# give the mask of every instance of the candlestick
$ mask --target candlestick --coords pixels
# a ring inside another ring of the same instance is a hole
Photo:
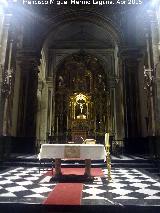
[[[105,133],[105,146],[109,146],[109,133]]]
[[[105,133],[105,140],[106,154],[106,159],[108,174],[108,180],[111,181],[112,180],[111,175],[111,166],[110,151],[109,137],[109,133]]]

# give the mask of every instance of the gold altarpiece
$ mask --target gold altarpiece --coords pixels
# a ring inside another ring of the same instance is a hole
[[[86,94],[78,93],[80,94],[75,93],[74,95],[70,96],[69,110],[68,125],[69,129],[71,129],[71,132],[72,140],[76,142],[80,142],[84,140],[88,137],[89,133],[89,129],[94,129],[93,123],[91,122],[94,116],[93,113],[93,104],[91,101],[91,96],[90,96]]]
[[[92,138],[97,139],[97,137],[102,137],[104,141],[104,134],[109,128],[108,124],[113,122],[112,121],[111,98],[107,83],[107,76],[101,63],[97,58],[91,55],[84,53],[78,53],[70,56],[65,59],[63,63],[61,63],[57,70],[56,79],[55,105],[54,134],[57,138],[57,142],[63,143],[67,141],[68,142],[82,143],[86,138]]]

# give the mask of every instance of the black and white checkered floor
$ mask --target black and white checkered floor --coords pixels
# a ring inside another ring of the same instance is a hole
[[[48,194],[53,188],[55,184],[51,183],[48,182],[51,177],[47,176],[48,180],[48,181],[44,181],[41,179],[44,179],[43,174],[45,172],[39,172],[38,168],[35,167],[31,168],[22,167],[18,167],[18,168],[11,169],[7,171],[3,172],[0,173],[0,202],[10,201],[11,202],[23,202],[36,203],[40,203],[46,198]]]
[[[104,177],[95,177],[93,181],[84,183],[83,191],[82,196],[82,205],[160,205],[160,180],[158,177],[150,175],[149,173],[145,172],[145,170],[132,168],[131,169],[125,168],[112,168],[112,181],[108,182],[107,174],[107,170],[103,168]],[[47,171],[41,171],[40,174],[37,167],[28,168],[24,167],[16,167],[0,172],[0,202],[37,203],[42,203],[48,195],[51,190],[55,187],[56,183],[50,183],[50,176],[46,176],[43,174]]]
[[[143,171],[139,171],[139,169],[134,169],[114,168],[116,169],[112,169],[112,181],[108,183],[107,176],[107,170],[103,169],[105,176],[104,178],[97,177],[93,182],[93,184],[85,184],[83,191],[83,199],[82,203],[85,204],[92,204],[96,203],[99,205],[118,205],[155,205],[159,205],[160,203],[160,181],[157,179],[150,176]]]

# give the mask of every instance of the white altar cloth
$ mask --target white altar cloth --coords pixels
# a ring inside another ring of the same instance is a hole
[[[63,159],[72,158],[85,159],[98,160],[103,159],[105,162],[106,158],[106,153],[104,145],[96,144],[42,144],[40,150],[40,152],[38,156],[39,160],[44,159],[54,159],[59,158]]]

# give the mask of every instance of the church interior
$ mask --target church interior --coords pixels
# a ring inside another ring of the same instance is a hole
[[[4,212],[9,212],[13,209],[17,212],[73,212],[77,211],[90,212],[134,212],[158,212],[160,197],[160,61],[160,0],[116,0],[110,1],[38,0],[0,0],[0,205]],[[89,177],[85,178],[83,172],[90,172]],[[58,171],[58,178],[50,178]],[[43,158],[41,152],[46,152]],[[61,173],[60,166],[65,177]]]

